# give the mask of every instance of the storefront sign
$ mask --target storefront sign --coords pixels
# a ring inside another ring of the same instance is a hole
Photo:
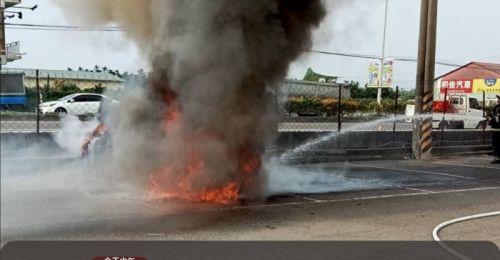
[[[476,79],[478,80],[474,80],[474,85],[473,92],[476,93],[482,93],[483,91],[488,94],[500,94],[500,79]]]
[[[449,94],[450,93],[472,93],[475,85],[475,81],[473,80],[442,80],[441,83],[440,89],[441,93],[445,93],[447,89]]]

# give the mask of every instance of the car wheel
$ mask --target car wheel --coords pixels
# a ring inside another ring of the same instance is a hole
[[[439,129],[450,129],[450,124],[446,121],[442,121],[439,125]]]
[[[67,114],[67,110],[63,108],[57,108],[55,111],[55,113],[60,114]]]
[[[484,128],[482,127],[487,128],[487,122],[488,121],[485,120],[481,121],[477,124],[476,129],[482,129]]]

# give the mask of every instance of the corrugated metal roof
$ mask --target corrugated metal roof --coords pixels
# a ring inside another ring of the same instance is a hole
[[[109,82],[125,82],[125,80],[117,76],[108,73],[102,72],[92,72],[78,71],[56,70],[45,70],[41,69],[39,72],[39,76],[45,78],[49,76],[52,78],[63,79],[82,80],[104,81]],[[36,78],[36,69],[14,68],[2,68],[2,72],[7,73],[24,73],[27,78]]]
[[[500,74],[500,64],[488,63],[483,63],[477,62],[475,63],[483,67],[484,67],[489,70],[496,72],[498,74]]]
[[[471,62],[457,69],[447,73],[443,75],[435,80],[441,79],[446,80],[455,80],[478,79],[495,79],[500,78],[500,64],[487,63],[479,62]]]

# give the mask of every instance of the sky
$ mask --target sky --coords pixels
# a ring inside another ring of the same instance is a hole
[[[84,68],[92,68],[97,65],[124,71],[135,72],[140,69],[149,69],[146,57],[141,56],[137,46],[121,32],[83,32],[61,31],[40,31],[7,29],[6,34],[7,42],[21,41],[22,52],[27,54],[19,61],[9,63],[8,67],[49,69]],[[439,0],[437,59],[458,64],[464,64],[473,61],[500,63],[500,22],[498,18],[500,7],[500,0]],[[382,51],[385,0],[325,0],[328,7],[328,15],[322,25],[315,33],[313,50],[343,53],[367,54],[380,56]],[[388,13],[385,57],[405,57],[416,58],[418,45],[420,0],[388,0]],[[369,60],[311,53],[307,53],[290,66],[288,78],[302,79],[308,67],[321,74],[340,76],[340,81],[349,80],[359,81],[363,86],[368,80],[368,71]],[[35,11],[23,10],[23,19],[9,19],[5,22],[14,23],[61,25],[75,25],[68,21],[62,11],[49,0],[23,0],[23,6],[39,5]],[[415,87],[416,62],[396,62],[394,66],[395,73],[394,84],[407,89]],[[454,67],[437,65],[436,77],[456,68]]]

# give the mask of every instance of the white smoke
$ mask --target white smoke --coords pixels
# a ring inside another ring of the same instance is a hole
[[[266,165],[265,184],[264,195],[301,194],[312,194],[340,192],[358,190],[365,190],[392,186],[394,184],[375,178],[355,178],[348,176],[348,172],[340,167],[334,170],[318,166],[310,166],[305,167],[295,166],[294,167],[282,164],[276,159],[269,161]]]
[[[88,121],[82,121],[76,116],[69,115],[65,115],[60,119],[60,124],[61,130],[53,134],[54,141],[65,151],[68,157],[79,157],[82,155],[81,146],[83,142],[97,126],[100,123],[95,119]]]

